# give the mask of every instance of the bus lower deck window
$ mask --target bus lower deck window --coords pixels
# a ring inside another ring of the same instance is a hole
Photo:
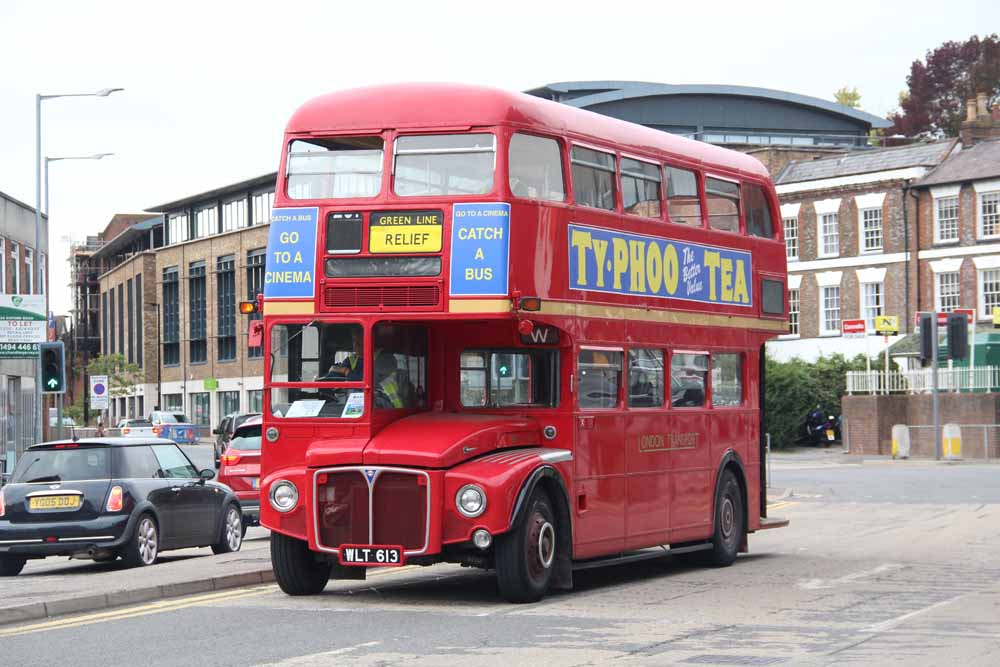
[[[585,409],[602,408],[616,408],[619,404],[623,355],[622,351],[599,349],[582,349],[578,359],[578,402],[580,407]]]

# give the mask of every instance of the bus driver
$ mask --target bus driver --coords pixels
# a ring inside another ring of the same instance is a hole
[[[360,327],[351,327],[351,351],[339,361],[336,361],[329,366],[325,374],[317,378],[317,380],[336,380],[359,381],[363,379],[363,333]],[[324,354],[324,363],[330,359],[335,359],[343,352],[333,347],[332,354]],[[327,351],[331,351],[329,346]]]

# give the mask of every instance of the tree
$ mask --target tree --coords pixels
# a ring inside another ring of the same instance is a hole
[[[860,102],[861,96],[856,87],[849,88],[845,86],[834,92],[834,100],[838,103],[851,108],[860,108]]]
[[[146,382],[146,372],[136,364],[128,362],[123,354],[110,354],[91,360],[87,367],[87,372],[90,376],[99,375],[108,375],[108,393],[110,397],[120,397],[132,394],[135,390],[136,385]]]
[[[888,117],[894,124],[889,134],[902,134],[908,136],[957,136],[965,114],[966,99],[977,97],[977,93],[987,93],[991,105],[1000,102],[1000,39],[996,33],[982,38],[974,35],[965,42],[946,42],[926,54],[924,61],[913,61],[907,80],[907,90],[900,94],[899,109]]]

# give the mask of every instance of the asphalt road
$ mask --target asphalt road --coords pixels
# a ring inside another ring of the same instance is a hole
[[[366,582],[331,582],[323,596],[290,599],[270,584],[0,629],[0,652],[6,665],[62,664],[68,654],[78,666],[130,663],[138,659],[149,665],[490,665],[741,665],[997,665],[1000,657],[1000,502],[970,499],[974,489],[996,490],[1000,466],[960,466],[868,463],[848,466],[833,458],[788,458],[774,464],[774,481],[797,480],[802,484],[771,511],[793,519],[790,527],[750,536],[750,552],[728,569],[701,569],[670,559],[577,573],[575,591],[555,594],[535,605],[508,605],[499,600],[490,574],[451,566],[376,571]],[[925,497],[942,497],[931,504],[910,497],[910,474],[923,481]],[[906,497],[891,497],[894,489],[907,491]]]

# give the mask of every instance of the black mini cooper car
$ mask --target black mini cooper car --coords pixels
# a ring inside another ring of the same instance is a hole
[[[209,469],[199,472],[175,442],[156,438],[95,438],[39,444],[28,448],[18,462],[9,484],[0,488],[0,576],[17,576],[28,559],[62,556],[108,561],[120,557],[127,565],[140,566],[153,564],[162,550],[209,546],[216,554],[240,550],[242,543],[242,520],[240,503],[230,487],[211,481],[215,473]]]

